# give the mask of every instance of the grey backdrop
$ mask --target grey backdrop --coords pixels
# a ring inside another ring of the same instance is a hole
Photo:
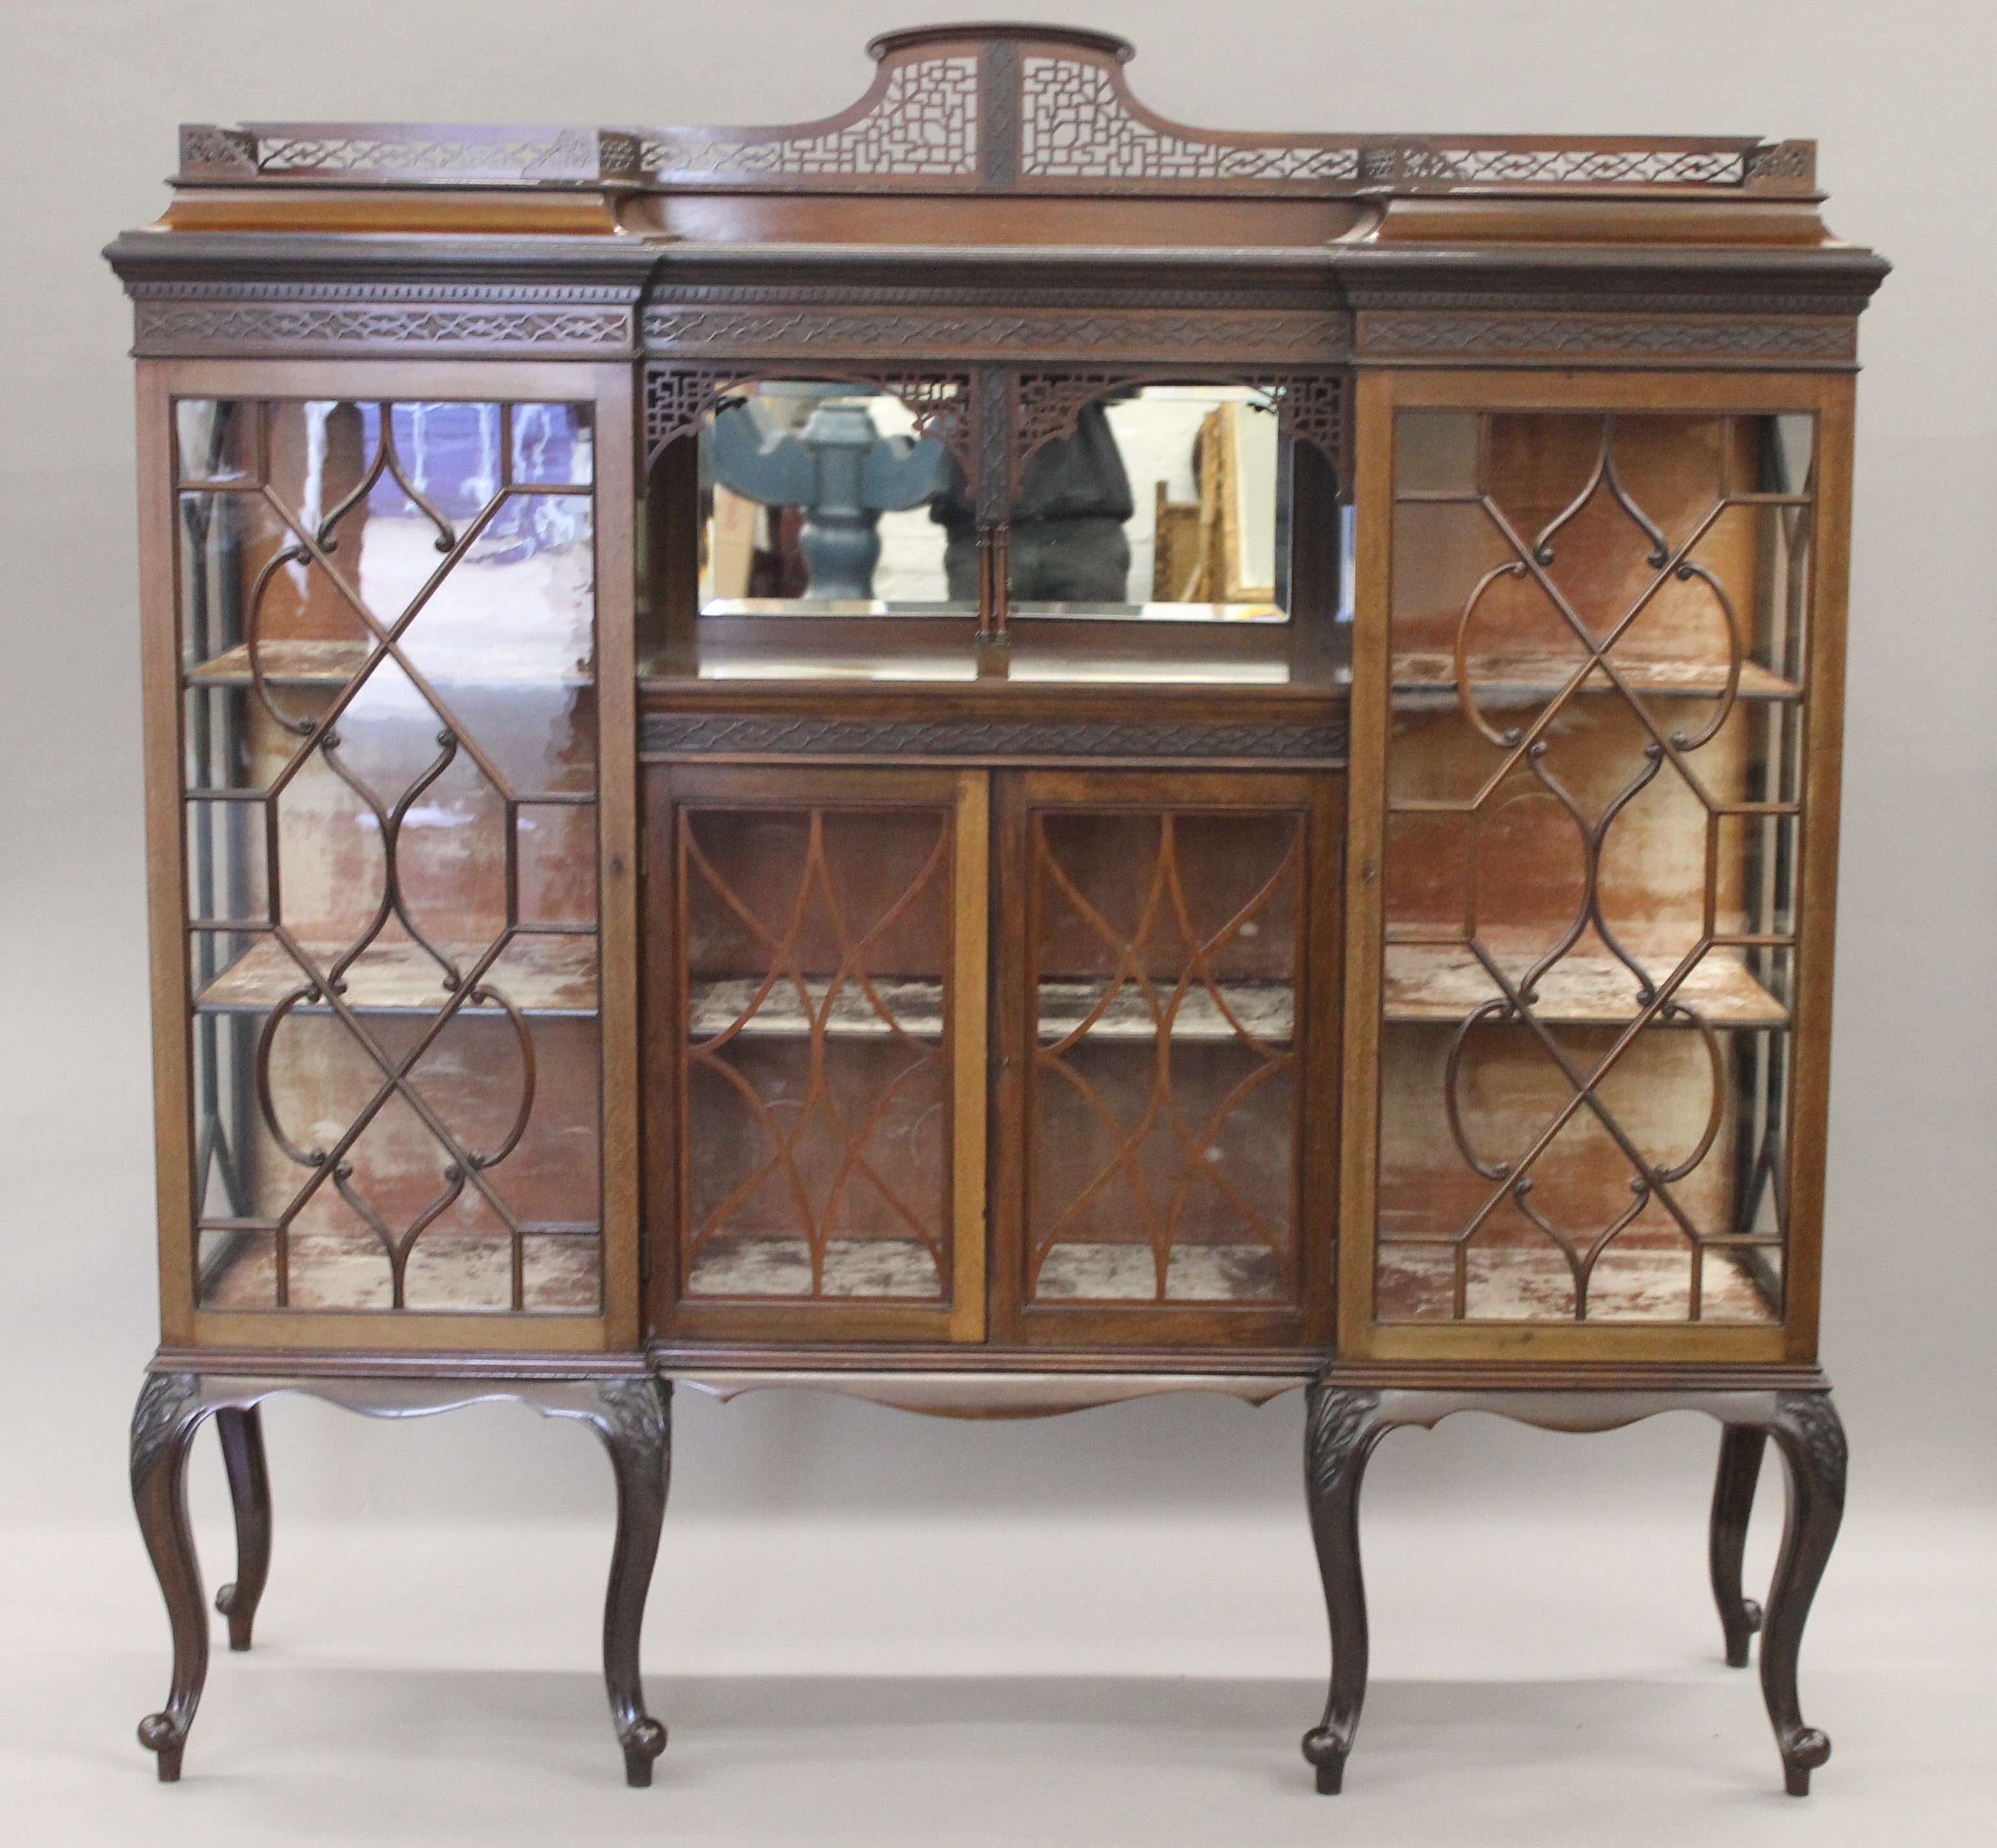
[[[1392,7],[1244,0],[1067,1],[1048,11],[1135,38],[1136,92],[1166,116],[1233,128],[1706,132],[1817,137],[1833,226],[1899,266],[1864,321],[1824,1346],[1854,1437],[1857,1519],[1891,1502],[1983,1502],[1992,1491],[1992,1114],[1993,584],[1992,233],[1988,129],[1997,64],[1986,10],[1937,0],[1885,9],[1863,0],[1404,0]],[[0,513],[5,608],[0,953],[0,1482],[12,1519],[123,1522],[123,1423],[154,1334],[127,305],[96,253],[111,234],[156,215],[182,119],[793,122],[843,107],[867,82],[866,36],[911,20],[898,0],[745,0],[729,7],[655,0],[346,0],[336,10],[252,0],[15,0],[5,9]],[[1034,1424],[978,1427],[788,1395],[719,1407],[682,1402],[674,1515],[795,1539],[888,1512],[944,1521],[1011,1512],[1102,1549],[1169,1542],[1174,1522],[1245,1521],[1302,1584],[1298,1399],[1295,1395],[1260,1412],[1215,1401],[1163,1402]],[[601,1461],[574,1433],[495,1408],[398,1430],[288,1405],[276,1415],[275,1470],[284,1514],[360,1518],[602,1516],[609,1495]],[[1387,1447],[1369,1501],[1472,1524],[1488,1514],[1574,1519],[1591,1496],[1678,1511],[1692,1542],[1711,1457],[1710,1429],[1675,1420],[1585,1444],[1464,1421]],[[1028,1645],[1057,1619],[1020,1582],[1007,1618]],[[905,1569],[944,1574],[943,1557],[916,1550]]]

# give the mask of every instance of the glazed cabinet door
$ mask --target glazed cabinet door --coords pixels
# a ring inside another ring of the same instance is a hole
[[[674,1339],[754,1340],[980,1339],[984,1337],[988,778],[985,773],[684,767],[648,771],[645,881],[649,1264],[656,1326]]]
[[[1001,904],[994,1337],[1054,1346],[1294,1346],[1323,1338],[1330,1325],[1335,1222],[1340,780],[1332,774],[1046,772],[1002,778]]]
[[[630,1061],[635,1024],[629,611],[629,378],[615,367],[157,364],[144,369],[149,734],[167,1337],[234,1346],[588,1350],[635,1339],[636,1286]]]
[[[1486,378],[1376,374],[1364,387],[1354,764],[1368,795],[1354,805],[1354,991],[1379,993],[1348,1073],[1350,1201],[1342,1347],[1383,1357],[1770,1360],[1808,1355],[1813,1343],[1836,798],[1848,381],[1833,378]]]

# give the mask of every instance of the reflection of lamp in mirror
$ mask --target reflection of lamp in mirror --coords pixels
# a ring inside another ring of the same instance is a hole
[[[809,574],[805,596],[821,602],[870,601],[881,544],[876,527],[882,512],[915,507],[931,498],[941,484],[944,451],[936,440],[881,436],[863,397],[843,391],[823,398],[798,434],[766,433],[750,402],[737,402],[716,412],[707,431],[709,467],[714,481],[764,505],[796,505],[805,512],[799,546]]]

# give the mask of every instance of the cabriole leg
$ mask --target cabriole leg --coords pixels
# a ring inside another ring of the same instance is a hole
[[[136,1512],[167,1608],[174,1648],[171,1684],[166,1708],[145,1717],[137,1729],[140,1743],[157,1754],[160,1781],[178,1781],[185,1741],[200,1700],[208,1665],[209,1617],[187,1507],[185,1469],[193,1439],[206,1410],[199,1377],[185,1374],[148,1374],[136,1402],[131,1431],[130,1472]]]
[[[1733,1668],[1748,1665],[1750,1637],[1762,1626],[1764,1614],[1760,1604],[1742,1595],[1742,1566],[1751,1511],[1767,1440],[1764,1429],[1730,1424],[1723,1430],[1715,1482],[1709,1529],[1709,1562],[1712,1585],[1724,1635],[1726,1662]]]
[[[1764,1698],[1783,1760],[1788,1792],[1799,1797],[1809,1794],[1811,1771],[1826,1762],[1832,1749],[1827,1735],[1802,1722],[1797,1689],[1797,1660],[1809,1611],[1837,1537],[1844,1503],[1847,1456],[1845,1434],[1828,1391],[1779,1392],[1769,1431],[1785,1460],[1788,1491],[1785,1528],[1761,1639],[1761,1672]]]
[[[1378,1391],[1313,1384],[1307,1391],[1305,1470],[1312,1533],[1326,1598],[1332,1643],[1332,1674],[1326,1708],[1319,1726],[1303,1737],[1302,1753],[1315,1769],[1319,1793],[1337,1794],[1363,1706],[1368,1675],[1368,1636],[1359,1542],[1358,1504],[1364,1468],[1371,1452],[1387,1427]]]
[[[219,1408],[216,1416],[233,1506],[237,1557],[236,1578],[218,1591],[215,1607],[227,1619],[231,1650],[246,1651],[250,1647],[255,1616],[267,1579],[271,1542],[271,1508],[266,1457],[258,1408]]]
[[[604,1639],[605,1676],[613,1719],[624,1753],[627,1783],[636,1788],[651,1784],[654,1762],[667,1746],[667,1729],[646,1710],[640,1666],[640,1632],[663,1522],[670,1470],[670,1381],[649,1378],[607,1380],[598,1384],[592,1421],[609,1453],[617,1489],[617,1527],[605,1605]]]

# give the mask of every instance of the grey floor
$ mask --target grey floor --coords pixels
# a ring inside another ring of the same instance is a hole
[[[1722,1667],[1692,1522],[1635,1521],[1596,1511],[1554,1527],[1402,1519],[1369,1527],[1376,1677],[1343,1797],[1317,1798],[1295,1745],[1323,1698],[1307,1557],[1285,1536],[1164,1522],[1143,1545],[1102,1559],[1067,1528],[828,1528],[804,1533],[688,1521],[667,1542],[647,1635],[648,1690],[673,1739],[651,1791],[626,1790],[592,1660],[603,1533],[593,1526],[283,1528],[258,1649],[243,1657],[219,1650],[180,1786],[158,1788],[131,1728],[164,1692],[165,1626],[134,1536],[108,1529],[0,1533],[7,1671],[0,1683],[0,1839],[15,1848],[48,1843],[525,1843],[1133,1845],[1706,1843],[1981,1844],[1996,1840],[1997,1605],[1985,1516],[1856,1520],[1827,1580],[1805,1658],[1805,1712],[1836,1744],[1806,1802],[1785,1798],[1754,1677]],[[226,1576],[226,1545],[209,1534],[209,1579]],[[1177,1659],[1208,1673],[1153,1672]]]

